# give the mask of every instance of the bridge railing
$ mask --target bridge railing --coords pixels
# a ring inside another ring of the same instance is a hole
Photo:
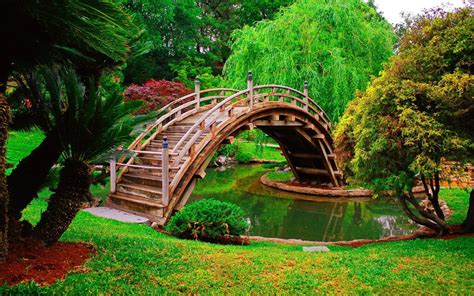
[[[305,81],[303,92],[290,87],[278,85],[269,85],[253,86],[252,76],[249,72],[247,89],[235,93],[216,104],[197,120],[194,124],[178,142],[171,151],[172,154],[176,155],[171,166],[176,167],[182,161],[186,154],[194,155],[200,152],[203,148],[207,140],[203,139],[197,143],[199,138],[206,129],[210,129],[212,135],[214,130],[218,130],[217,120],[220,114],[227,113],[228,116],[232,116],[235,106],[244,106],[251,109],[260,103],[273,101],[287,103],[301,108],[317,118],[323,124],[323,128],[328,131],[331,127],[331,122],[329,118],[322,108],[313,100],[308,95],[308,85]],[[170,188],[170,196],[179,182],[181,177],[185,172],[186,165],[183,165],[171,181]]]
[[[114,160],[114,169],[111,168],[111,179],[118,183],[130,167],[152,168],[154,166],[144,166],[134,165],[134,159],[140,154],[148,154],[161,155],[160,151],[143,151],[144,147],[148,145],[157,135],[175,122],[195,113],[201,109],[216,103],[223,99],[227,98],[230,94],[238,92],[238,90],[227,88],[220,88],[201,90],[199,80],[197,80],[196,85],[195,92],[182,97],[166,105],[157,111],[158,114],[164,114],[154,122],[146,127],[145,131],[140,134],[124,151],[129,153],[121,153],[127,155]],[[115,192],[115,186],[111,185],[111,191]],[[169,154],[173,157],[173,152]],[[157,171],[160,168],[156,167]]]

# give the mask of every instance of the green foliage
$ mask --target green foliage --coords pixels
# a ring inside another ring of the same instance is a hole
[[[195,84],[195,78],[199,77],[201,86],[201,89],[208,89],[213,88],[226,87],[224,81],[221,76],[213,75],[212,72],[212,68],[206,65],[205,60],[201,58],[188,58],[180,60],[177,64],[171,64],[171,68],[174,72],[176,76],[176,80],[183,82],[189,89],[194,89]]]
[[[232,48],[233,52],[225,66],[226,79],[237,88],[244,88],[247,71],[252,70],[256,84],[278,83],[302,90],[305,79],[310,82],[309,95],[316,100],[335,122],[345,109],[347,103],[354,97],[355,91],[365,89],[371,75],[377,74],[382,68],[382,64],[392,53],[392,48],[395,38],[388,23],[378,15],[374,9],[361,0],[333,0],[329,1],[309,0],[300,0],[283,11],[272,21],[259,22],[253,27],[246,27],[234,34],[235,41]]]
[[[374,79],[369,88],[351,103],[336,129],[335,136],[338,158],[349,180],[359,182],[378,190],[395,190],[399,192],[412,188],[415,177],[424,176],[429,179],[434,178],[440,173],[443,158],[459,161],[474,161],[474,95],[473,85],[474,77],[471,71],[473,46],[472,37],[474,26],[471,8],[465,8],[453,13],[447,13],[436,11],[419,18],[409,29],[400,42],[400,51],[378,78]]]
[[[294,176],[292,172],[291,171],[285,172],[277,171],[279,172],[271,172],[266,175],[268,179],[275,181],[286,182],[290,181]]]
[[[97,160],[111,153],[113,149],[131,138],[131,134],[135,127],[144,121],[146,117],[134,116],[130,115],[142,106],[142,102],[124,102],[123,95],[118,92],[105,92],[103,88],[96,89],[92,80],[86,88],[75,72],[69,69],[50,69],[43,67],[38,70],[31,84],[32,90],[40,90],[34,93],[36,102],[41,102],[42,110],[40,122],[45,129],[52,133],[57,133],[61,142],[64,159],[70,158],[85,161]]]
[[[76,1],[67,0],[49,1],[14,1],[3,1],[0,10],[9,12],[8,17],[2,19],[1,25],[5,36],[18,36],[10,44],[2,58],[13,64],[15,69],[23,70],[38,64],[70,61],[83,71],[96,74],[96,70],[118,63],[123,63],[134,45],[134,40],[139,39],[140,31],[125,12],[111,0],[92,1],[88,0]],[[5,65],[2,60],[1,64]]]
[[[143,1],[125,0],[120,0],[124,8],[132,15],[135,22],[144,30],[144,34],[142,42],[150,43],[151,47],[146,54],[131,58],[127,62],[127,68],[124,70],[126,83],[136,83],[140,84],[151,78],[157,78],[171,80],[175,77],[171,65],[189,57],[197,56],[195,37],[199,34],[199,20],[198,16],[200,12],[199,8],[195,4],[195,0],[182,0],[178,1],[168,0],[147,0]]]
[[[171,232],[175,236],[182,238],[189,238],[207,241],[215,241],[225,235],[241,235],[248,229],[248,225],[245,219],[245,213],[237,206],[233,204],[212,199],[204,199],[186,206],[179,212],[173,216],[166,227],[167,231]]]
[[[138,57],[133,57],[127,61],[127,67],[125,71],[125,83],[140,83],[152,78],[172,80],[177,79],[192,88],[192,82],[197,75],[201,78],[203,88],[220,86],[222,81],[219,75],[225,62],[230,54],[230,45],[229,40],[232,31],[260,20],[270,18],[283,6],[293,2],[293,0],[262,1],[238,0],[225,1],[205,0],[201,1],[187,0],[176,1],[168,0],[147,0],[143,1],[127,0],[118,0],[128,12],[132,14],[135,22],[145,31],[141,42],[151,44],[150,50],[145,54]]]
[[[261,20],[268,19],[272,19],[281,8],[290,5],[295,0],[261,0],[257,1],[251,0],[231,0],[227,1],[205,0],[201,0],[197,3],[201,10],[201,17],[200,30],[201,34],[198,39],[199,46],[205,49],[208,49],[207,54],[210,60],[214,62],[213,67],[219,74],[222,67],[231,53],[231,34],[234,30],[243,28],[246,25],[252,25]]]

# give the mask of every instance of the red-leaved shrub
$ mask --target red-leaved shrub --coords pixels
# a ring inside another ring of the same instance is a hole
[[[151,111],[158,110],[167,104],[185,95],[192,93],[193,92],[180,82],[175,82],[164,80],[154,80],[152,79],[147,81],[142,85],[131,84],[125,91],[124,94],[126,101],[140,100],[144,102],[145,106],[138,110],[135,114],[145,114]]]

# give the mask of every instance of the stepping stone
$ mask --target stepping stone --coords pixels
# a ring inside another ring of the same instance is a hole
[[[303,251],[306,252],[328,252],[331,250],[328,247],[324,246],[312,246],[308,247],[303,247]]]
[[[140,223],[149,225],[152,223],[147,218],[136,215],[119,210],[111,208],[105,207],[91,207],[93,208],[84,209],[84,211],[96,216],[115,220],[128,223]]]

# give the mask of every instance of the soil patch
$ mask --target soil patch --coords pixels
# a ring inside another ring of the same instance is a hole
[[[10,244],[9,253],[8,257],[5,263],[0,263],[0,285],[7,283],[9,285],[15,285],[21,282],[28,281],[34,281],[40,285],[49,285],[60,279],[64,279],[67,273],[73,271],[79,271],[78,267],[83,265],[84,261],[91,257],[95,253],[95,249],[91,245],[84,243],[70,243],[60,242],[48,247],[42,243],[37,241],[24,241]]]

